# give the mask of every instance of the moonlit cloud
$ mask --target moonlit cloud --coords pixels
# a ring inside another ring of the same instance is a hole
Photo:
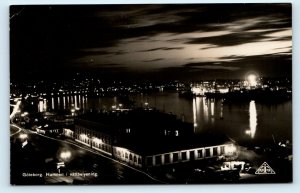
[[[222,73],[235,72],[235,78],[242,77],[244,72],[253,68],[261,71],[267,76],[281,76],[281,72],[275,70],[265,71],[263,65],[270,65],[273,57],[279,62],[273,65],[281,65],[277,69],[284,70],[286,76],[291,70],[292,39],[291,16],[291,4],[234,4],[218,5],[212,4],[200,5],[115,5],[91,6],[73,8],[68,6],[64,8],[52,6],[51,10],[46,10],[47,15],[36,9],[21,11],[25,15],[23,21],[34,22],[32,15],[37,12],[42,15],[40,19],[51,19],[50,26],[37,26],[29,25],[23,33],[33,34],[28,42],[32,41],[32,48],[24,44],[23,49],[39,50],[36,55],[40,61],[31,60],[21,53],[22,63],[29,61],[23,66],[34,64],[52,57],[46,62],[49,67],[62,68],[58,65],[54,64],[55,60],[67,68],[73,67],[77,69],[108,69],[145,72],[179,73],[180,71],[188,76],[203,72],[210,73],[222,78]],[[39,30],[47,30],[43,32],[48,34],[49,42],[38,36],[34,36],[35,27],[40,27]],[[263,58],[262,63],[258,60],[250,64],[254,57]],[[22,37],[22,30],[16,33],[12,27],[12,33]],[[78,14],[72,15],[73,11]]]

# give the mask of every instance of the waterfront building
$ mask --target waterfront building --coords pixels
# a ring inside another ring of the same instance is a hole
[[[70,126],[68,127],[64,127],[62,133],[65,137],[70,138],[74,138],[74,127]]]
[[[74,138],[76,141],[108,155],[116,159],[136,167],[150,167],[207,159],[215,159],[221,157],[231,156],[235,154],[235,147],[234,142],[229,139],[225,136],[208,134],[196,135],[193,132],[193,124],[185,122],[179,119],[174,115],[169,113],[164,113],[151,109],[144,109],[143,108],[120,112],[122,111],[95,113],[90,113],[79,116],[75,121]],[[70,136],[70,134],[64,133]]]

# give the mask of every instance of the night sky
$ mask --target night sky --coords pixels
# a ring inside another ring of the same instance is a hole
[[[57,79],[67,77],[77,72],[94,74],[103,79],[136,79],[165,80],[169,79],[180,80],[225,79],[242,79],[248,72],[253,72],[262,77],[291,77],[292,67],[292,39],[291,4],[206,4],[172,5],[97,5],[65,6],[61,5],[53,6],[10,6],[10,61],[11,79],[21,80],[38,79]]]

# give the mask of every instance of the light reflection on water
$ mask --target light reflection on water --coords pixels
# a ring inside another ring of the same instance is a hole
[[[65,96],[63,96],[63,108],[66,109],[66,103]]]
[[[170,93],[162,92],[162,93],[146,95],[147,94],[138,94],[129,96],[127,100],[134,101],[134,107],[143,107],[147,102],[150,107],[154,107],[164,112],[176,114],[178,118],[181,118],[194,124],[194,129],[195,133],[200,133],[208,130],[225,133],[238,140],[267,140],[271,139],[273,135],[278,138],[287,138],[291,139],[292,129],[292,102],[290,101],[284,103],[271,105],[259,104],[254,101],[250,101],[249,103],[237,104],[225,104],[222,100],[208,99],[204,97],[195,97],[191,99],[182,98],[178,97],[177,93]],[[122,98],[116,97],[105,97],[89,98],[83,95],[75,95],[71,96],[50,97],[48,101],[41,101],[38,105],[38,109],[45,111],[50,107],[55,110],[63,109],[68,110],[75,108],[79,108],[86,111],[90,109],[110,109],[112,105],[117,105],[121,103],[126,105]]]
[[[257,122],[257,113],[255,101],[250,101],[249,108],[249,118],[250,134],[251,138],[254,138],[256,132]]]
[[[54,104],[54,98],[52,96],[51,101],[51,105],[52,109],[55,109]],[[47,110],[47,109],[46,108],[46,110]]]

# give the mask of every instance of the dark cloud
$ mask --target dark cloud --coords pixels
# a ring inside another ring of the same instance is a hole
[[[260,76],[265,77],[269,76],[270,77],[291,77],[292,64],[291,59],[291,55],[283,55],[274,54],[270,55],[262,55],[242,57],[238,56],[230,56],[222,58],[224,59],[232,59],[232,61],[220,62],[216,65],[215,62],[194,63],[190,63],[183,65],[181,69],[184,71],[193,72],[204,72],[197,75],[202,74],[203,77],[208,78],[214,78],[217,74],[219,79],[222,77],[222,73],[226,74],[230,74],[230,78],[241,78],[250,71],[256,71]]]
[[[186,42],[188,44],[209,44],[217,46],[231,46],[238,45],[246,43],[259,42],[268,38],[266,35],[273,32],[278,32],[279,30],[277,29],[273,30],[261,32],[235,32],[228,34],[216,36],[209,37],[195,38],[192,39]],[[273,39],[273,41],[287,40],[291,40],[290,36],[286,37]],[[203,48],[201,49],[206,49],[214,47],[215,46],[211,46],[209,47]]]
[[[163,58],[156,58],[158,59],[149,60],[145,60],[142,62],[152,62],[164,60]]]
[[[240,69],[240,67],[227,66],[219,65],[220,64],[218,61],[218,64],[211,62],[213,63],[191,63],[183,65],[186,67],[191,67],[195,69],[200,69],[217,70],[224,70],[235,71]]]
[[[155,48],[146,50],[142,50],[139,52],[148,52],[162,50],[180,50],[185,48],[183,47],[158,47],[160,48]]]

